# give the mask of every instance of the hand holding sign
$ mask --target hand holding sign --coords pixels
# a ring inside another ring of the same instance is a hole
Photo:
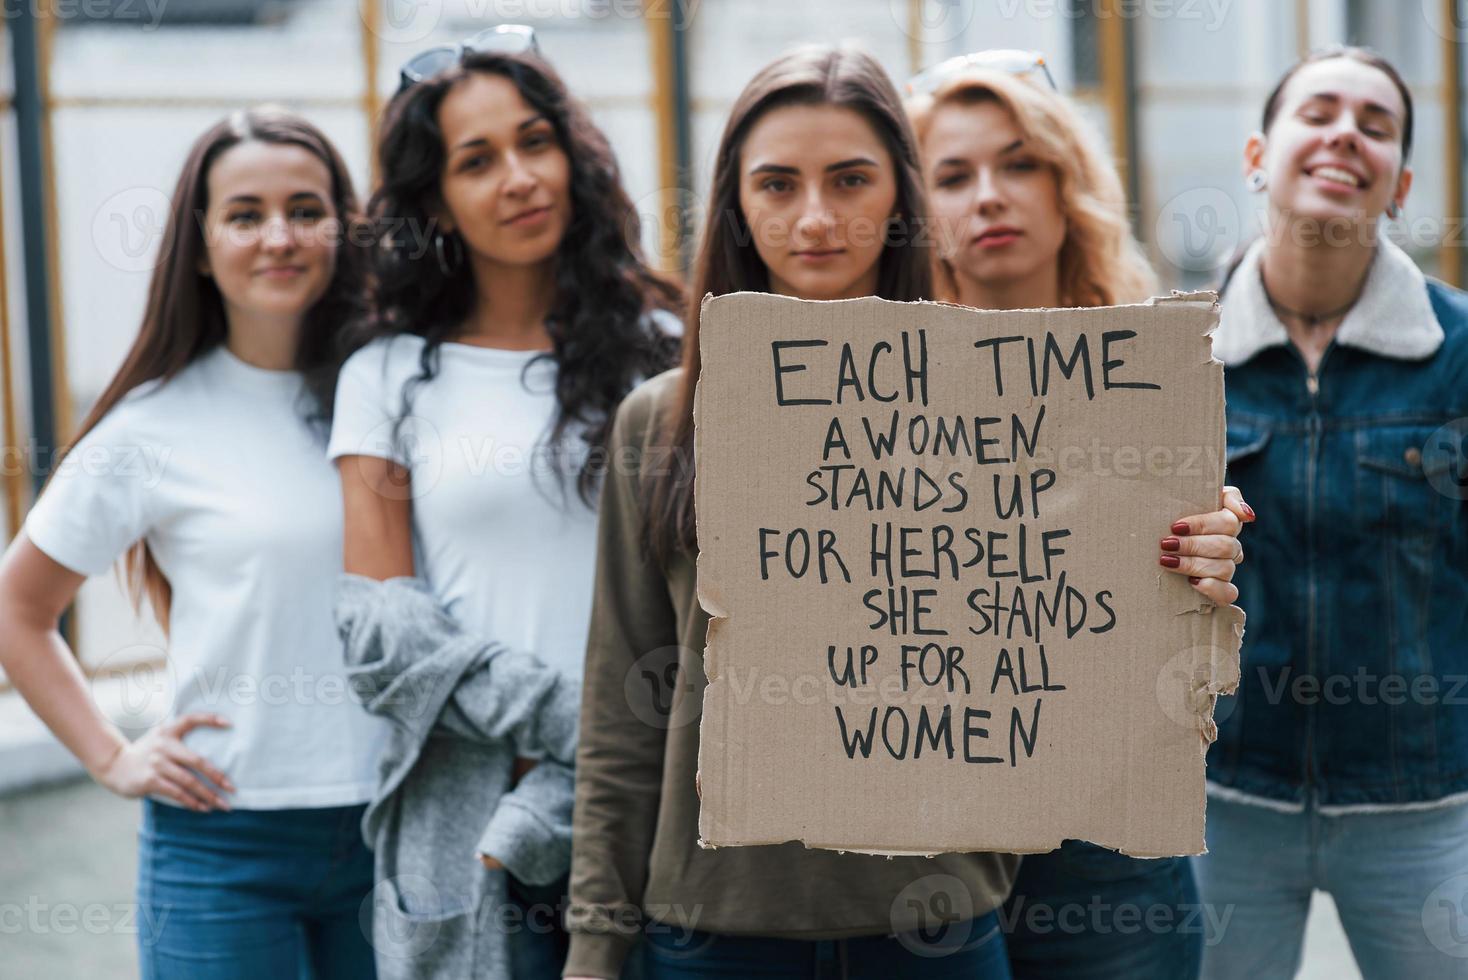
[[[1203,761],[1214,696],[1235,684],[1243,614],[1230,606],[1240,521],[1253,516],[1236,492],[1223,491],[1223,372],[1208,350],[1217,316],[1211,293],[1131,307],[1003,312],[866,299],[818,304],[756,293],[704,300],[696,435],[700,602],[710,614],[700,758],[702,838],[714,846],[802,840],[811,846],[893,852],[1048,850],[1065,838],[1087,839],[1142,855],[1197,853],[1202,847]],[[1159,545],[1158,521],[1186,514]],[[1166,669],[1183,678],[1176,686],[1157,682]]]

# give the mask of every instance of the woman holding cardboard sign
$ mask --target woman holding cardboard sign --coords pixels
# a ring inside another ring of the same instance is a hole
[[[1468,850],[1468,719],[1462,704],[1468,645],[1468,296],[1423,277],[1409,257],[1380,231],[1381,217],[1398,217],[1412,182],[1413,102],[1408,88],[1392,65],[1362,49],[1332,49],[1307,58],[1288,72],[1265,103],[1261,129],[1245,145],[1247,184],[1267,197],[1267,235],[1247,249],[1226,286],[1214,353],[1227,366],[1229,467],[1238,483],[1280,516],[1255,534],[1262,559],[1238,579],[1252,621],[1243,645],[1240,691],[1219,704],[1219,736],[1209,753],[1208,855],[1198,862],[1206,901],[1235,910],[1228,931],[1205,953],[1204,974],[1216,977],[1289,975],[1297,968],[1313,889],[1331,892],[1362,974],[1372,977],[1462,977],[1468,960],[1462,905]]]
[[[694,385],[699,373],[699,306],[690,308],[683,367],[640,385],[620,408],[611,440],[612,458],[634,460],[611,475],[602,497],[596,593],[588,651],[578,759],[568,977],[615,978],[639,940],[647,941],[645,966],[654,979],[723,976],[808,977],[828,963],[845,976],[875,978],[1009,977],[998,910],[1012,884],[1018,858],[994,853],[888,858],[807,849],[798,844],[709,850],[698,847],[696,770],[707,617],[696,598],[692,462]],[[894,87],[870,55],[847,48],[799,49],[764,68],[738,97],[720,143],[705,235],[694,272],[693,297],[753,290],[816,300],[875,296],[907,302],[932,295],[928,249],[896,230],[927,211],[914,140]],[[947,911],[937,930],[925,912]],[[1227,588],[1233,563],[1216,571]]]
[[[1041,55],[1017,51],[989,51],[953,58],[909,81],[908,107],[921,147],[938,247],[935,275],[939,297],[983,309],[1102,306],[1142,301],[1157,291],[1156,279],[1130,231],[1122,184],[1099,139],[1072,104],[1055,90]],[[1068,841],[1052,853],[1026,856],[1007,907],[1015,923],[1008,937],[1012,969],[1017,977],[1124,976],[1173,980],[1198,974],[1204,935],[1193,871],[1187,858],[1141,860],[1082,841]],[[1240,552],[1236,534],[1254,515],[1233,488],[1225,488],[1223,511],[1179,522],[1159,543],[1159,564],[1188,577],[1196,590],[1219,604],[1232,602],[1238,593],[1229,581]],[[1145,940],[1087,913],[1073,918],[1087,926],[1069,930],[1034,926],[1033,909],[1045,909],[1058,916],[1068,908],[1097,908],[1118,919],[1127,908],[1166,912],[1166,928],[1152,928]]]

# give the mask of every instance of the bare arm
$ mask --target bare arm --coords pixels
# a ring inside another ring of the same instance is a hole
[[[411,533],[411,475],[407,469],[390,460],[365,455],[347,455],[336,460],[343,493],[344,525],[344,568],[345,572],[383,581],[396,577],[409,577],[415,574]],[[536,765],[533,760],[517,759],[515,765],[515,781]],[[480,860],[491,870],[502,868],[501,862],[489,854],[480,854]]]
[[[0,620],[8,625],[0,635],[0,665],[29,706],[97,781],[122,796],[164,795],[196,810],[228,807],[224,800],[194,774],[202,773],[224,790],[234,790],[228,779],[204,759],[182,744],[181,737],[201,723],[226,728],[227,721],[215,715],[191,715],[168,722],[131,744],[95,704],[76,660],[57,628],[61,614],[73,600],[85,577],[52,560],[21,532],[0,560]]]
[[[382,581],[394,577],[411,577],[415,571],[412,551],[410,475],[405,468],[389,460],[369,456],[353,455],[339,458],[337,462],[343,494],[344,518],[344,571]]]

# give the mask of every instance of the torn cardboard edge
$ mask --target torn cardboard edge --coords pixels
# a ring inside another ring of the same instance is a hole
[[[1200,758],[1218,731],[1211,715],[1218,695],[1235,691],[1238,681],[1237,645],[1243,636],[1244,615],[1236,606],[1218,607],[1204,601],[1174,612],[1176,616],[1188,616],[1195,654],[1187,667],[1191,681],[1186,702],[1199,737]],[[708,701],[724,682],[725,664],[721,642],[730,614],[723,583],[714,583],[709,575],[708,548],[699,552],[696,598],[710,617],[705,642],[705,672],[709,681],[705,694],[705,719],[709,718]],[[1099,311],[1178,306],[1204,311],[1210,319],[1197,339],[1208,345],[1206,362],[1196,366],[1216,372],[1221,401],[1217,411],[1217,454],[1221,463],[1223,456],[1222,362],[1212,355],[1211,338],[1219,326],[1218,294],[1211,291],[1174,291],[1168,296],[1154,297],[1140,303],[1104,308],[1079,308],[1094,316]],[[963,850],[955,847],[917,848],[835,840],[823,840],[820,832],[725,842],[712,841],[704,834],[707,805],[700,814],[699,846],[708,848],[801,842],[805,847],[893,857],[927,855]],[[696,482],[696,518],[699,541],[709,541],[706,500],[713,487],[708,479]],[[1138,857],[1164,857],[1179,853],[1176,849],[1151,853],[1146,848],[1127,847],[1125,827],[1111,842],[1099,841],[1100,846]],[[704,370],[696,385],[694,409],[696,433],[702,434],[709,358],[704,359]],[[737,293],[719,297],[705,296],[700,310],[706,316],[712,305],[730,302],[744,296],[770,297],[763,293]],[[1020,853],[1040,853],[1059,845],[1065,836],[1026,847],[1005,848]],[[872,302],[871,298],[825,301],[792,301],[814,306],[860,305]],[[954,304],[925,301],[903,304],[876,300],[890,306],[954,308]],[[1057,310],[1002,311],[1006,314],[1066,312]],[[1202,768],[1198,770],[1199,800],[1204,800]],[[1189,853],[1202,853],[1200,811],[1200,840]],[[1223,484],[1221,464],[1219,485],[1214,488],[1214,501]],[[972,311],[992,315],[1001,311]]]

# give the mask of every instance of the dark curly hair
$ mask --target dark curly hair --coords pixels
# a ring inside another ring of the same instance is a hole
[[[556,392],[559,410],[547,439],[553,450],[562,448],[573,423],[580,423],[589,452],[574,477],[578,495],[592,506],[615,408],[638,380],[657,374],[676,362],[681,344],[647,317],[654,310],[678,311],[683,298],[680,286],[648,266],[638,241],[639,222],[608,141],[551,66],[533,54],[467,53],[459,65],[401,91],[386,108],[377,143],[379,184],[366,207],[377,237],[370,312],[353,325],[344,357],[377,337],[408,333],[425,338],[419,373],[405,384],[400,422],[409,414],[413,392],[438,374],[440,345],[459,331],[476,303],[476,283],[466,263],[459,263],[446,273],[431,242],[447,153],[437,113],[448,92],[473,72],[496,74],[512,82],[526,102],[549,121],[570,165],[571,220],[555,253],[555,295],[546,324],[557,369]],[[446,252],[465,254],[458,232],[446,235]],[[563,469],[565,453],[551,453],[563,487],[571,475]]]

